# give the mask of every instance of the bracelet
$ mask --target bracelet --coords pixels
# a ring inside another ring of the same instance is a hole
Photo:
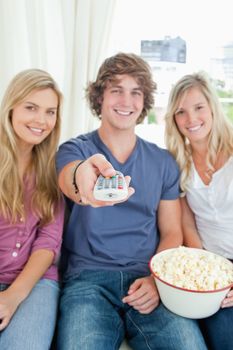
[[[72,184],[74,187],[74,188],[76,195],[79,191],[76,181],[76,174],[77,170],[79,167],[85,160],[82,160],[82,161],[78,163],[75,167],[75,168],[73,172],[73,179]]]

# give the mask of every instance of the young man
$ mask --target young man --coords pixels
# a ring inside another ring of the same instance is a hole
[[[148,262],[156,252],[182,244],[182,236],[180,220],[179,185],[179,172],[176,163],[168,152],[136,136],[135,125],[142,122],[147,112],[154,104],[153,94],[156,86],[152,79],[151,71],[146,62],[136,55],[120,53],[105,60],[100,68],[96,81],[90,84],[87,90],[87,95],[91,108],[102,120],[99,130],[78,137],[67,142],[60,147],[57,159],[60,188],[71,200],[69,204],[71,211],[64,239],[64,256],[66,260],[63,291],[61,297],[58,331],[58,349],[72,349],[105,350],[118,349],[125,335],[133,349],[178,349],[206,349],[203,339],[195,321],[180,317],[170,312],[160,303],[154,281],[149,272]],[[133,188],[129,188],[129,197],[127,201],[113,205],[108,202],[101,202],[94,199],[92,192],[98,174],[113,175],[117,169],[124,174],[130,175]],[[80,160],[85,160],[81,165]]]

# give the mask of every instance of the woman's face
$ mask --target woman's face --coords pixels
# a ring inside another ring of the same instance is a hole
[[[30,93],[24,100],[14,107],[12,114],[12,124],[14,131],[17,136],[18,144],[19,147],[31,147],[31,148],[35,145],[39,144],[51,133],[55,126],[57,118],[58,97],[52,88],[47,88],[42,90],[35,90]]]
[[[181,98],[177,108],[175,112],[175,120],[180,133],[189,139],[191,145],[196,143],[207,142],[209,134],[211,130],[213,122],[212,113],[209,104],[207,100],[199,88],[195,87],[187,90]]]

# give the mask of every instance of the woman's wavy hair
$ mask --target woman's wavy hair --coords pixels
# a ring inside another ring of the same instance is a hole
[[[38,69],[28,69],[17,74],[10,83],[3,97],[0,109],[0,162],[1,166],[0,171],[0,213],[4,218],[8,219],[12,222],[16,222],[21,216],[25,216],[24,207],[24,186],[20,179],[18,170],[17,147],[17,138],[12,126],[11,115],[15,106],[24,101],[27,96],[34,91],[47,89],[48,88],[52,89],[58,97],[57,116],[55,127],[45,140],[39,144],[34,146],[32,152],[33,152],[32,159],[30,166],[30,173],[25,176],[35,176],[35,189],[31,201],[31,206],[33,210],[41,218],[41,225],[52,221],[54,215],[54,211],[61,198],[61,195],[58,187],[55,163],[55,155],[59,142],[61,123],[61,112],[62,94],[53,78],[45,71]]]
[[[224,154],[227,158],[233,154],[233,126],[225,116],[222,109],[219,99],[211,81],[205,72],[199,72],[190,75],[186,75],[179,80],[174,86],[171,91],[169,98],[167,110],[165,117],[166,126],[165,127],[165,140],[168,150],[172,153],[179,165],[181,172],[181,188],[184,192],[187,187],[187,183],[189,178],[192,161],[192,150],[189,141],[180,133],[175,120],[175,114],[181,99],[187,91],[193,88],[198,88],[205,97],[211,109],[213,120],[212,128],[208,140],[208,153],[206,159],[206,164],[210,169],[214,169],[214,165],[219,154]]]
[[[112,82],[116,81],[116,75],[129,75],[134,78],[142,89],[144,96],[144,106],[142,112],[137,121],[137,124],[141,123],[144,119],[148,112],[154,105],[154,94],[156,90],[157,86],[153,80],[150,66],[140,57],[135,54],[119,53],[107,59],[103,62],[100,68],[97,76],[96,81],[89,83],[86,90],[86,96],[90,106],[92,113],[97,116],[101,119],[101,110],[103,97],[103,93],[105,89],[108,82]]]

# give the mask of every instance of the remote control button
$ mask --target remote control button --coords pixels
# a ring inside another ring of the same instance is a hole
[[[105,178],[104,185],[105,190],[106,189],[110,187],[110,178]]]
[[[98,178],[95,185],[94,190],[94,197],[99,200],[113,201],[117,200],[121,200],[126,198],[128,194],[128,189],[123,175],[121,172],[117,171],[115,176],[109,177],[104,178],[101,174]]]

